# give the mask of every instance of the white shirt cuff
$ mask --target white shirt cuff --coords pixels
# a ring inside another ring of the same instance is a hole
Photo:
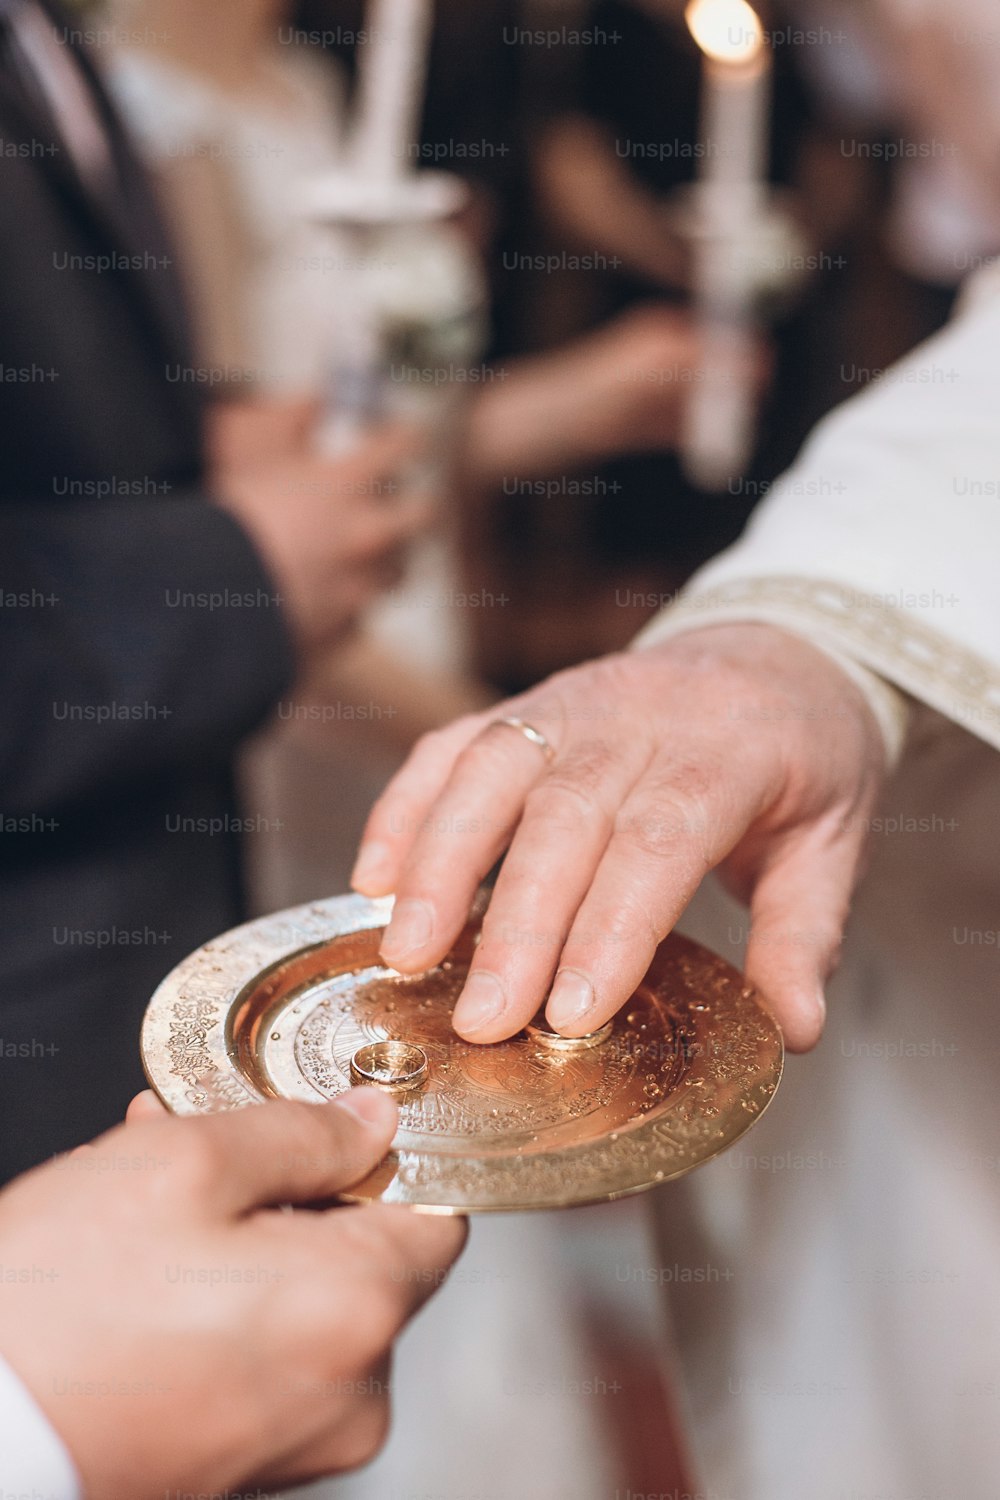
[[[8,1364],[0,1357],[0,1500],[82,1500],[82,1489],[73,1463],[62,1441],[34,1399]]]

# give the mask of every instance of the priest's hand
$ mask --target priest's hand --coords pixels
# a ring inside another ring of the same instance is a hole
[[[315,1204],[368,1173],[387,1151],[396,1126],[396,1108],[375,1090],[361,1089],[329,1106],[277,1103],[195,1120],[143,1117],[19,1179],[0,1195],[0,1265],[30,1272],[19,1279],[4,1276],[0,1353],[30,1390],[75,1459],[88,1500],[154,1500],[173,1492],[215,1493],[296,1483],[367,1461],[379,1448],[388,1422],[388,1352],[404,1324],[442,1281],[464,1241],[464,1223],[381,1205],[280,1212],[281,1203]]]
[[[611,657],[563,673],[488,713],[466,718],[422,740],[371,812],[353,878],[355,888],[371,897],[396,892],[396,905],[381,952],[401,972],[414,973],[441,960],[460,930],[479,882],[507,849],[467,983],[454,1014],[456,1030],[469,1041],[492,1042],[516,1034],[546,999],[549,1024],[570,1037],[596,1030],[627,1000],[707,872],[717,866],[728,886],[751,906],[746,975],[763,993],[793,1051],[815,1045],[825,1016],[823,984],[835,964],[852,891],[861,867],[867,820],[884,776],[884,746],[875,718],[859,689],[832,660],[792,634],[761,624],[705,627],[649,649]],[[554,752],[551,757],[525,734],[497,721],[508,715],[540,730]]]

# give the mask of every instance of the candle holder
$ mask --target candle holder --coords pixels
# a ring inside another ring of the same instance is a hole
[[[486,282],[478,261],[449,221],[464,204],[467,190],[459,178],[439,172],[370,180],[350,171],[324,175],[305,185],[300,200],[301,213],[323,229],[340,251],[343,291],[336,357],[330,372],[327,414],[320,441],[327,451],[340,452],[351,447],[371,423],[398,417],[439,431],[464,387],[463,377],[486,340],[488,323]]]
[[[694,272],[694,303],[701,336],[699,379],[692,385],[684,417],[681,454],[687,476],[701,489],[719,492],[744,473],[752,458],[756,440],[757,376],[761,337],[771,323],[794,303],[806,280],[811,247],[791,210],[789,193],[758,187],[743,194],[744,201],[734,213],[730,196],[710,183],[699,183],[677,190],[667,208],[674,234],[688,244]]]

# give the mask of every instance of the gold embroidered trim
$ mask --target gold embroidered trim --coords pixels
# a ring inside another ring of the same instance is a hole
[[[667,637],[674,630],[717,619],[755,618],[801,630],[805,636],[839,649],[980,738],[1000,749],[1000,667],[927,626],[924,620],[894,602],[891,594],[877,594],[832,581],[790,576],[737,580],[683,596],[645,631],[639,643]]]

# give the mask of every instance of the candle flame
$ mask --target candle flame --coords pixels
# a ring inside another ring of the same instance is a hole
[[[756,59],[764,45],[763,29],[758,16],[747,0],[690,0],[685,12],[685,19],[695,41],[705,54],[715,61],[743,66]]]

